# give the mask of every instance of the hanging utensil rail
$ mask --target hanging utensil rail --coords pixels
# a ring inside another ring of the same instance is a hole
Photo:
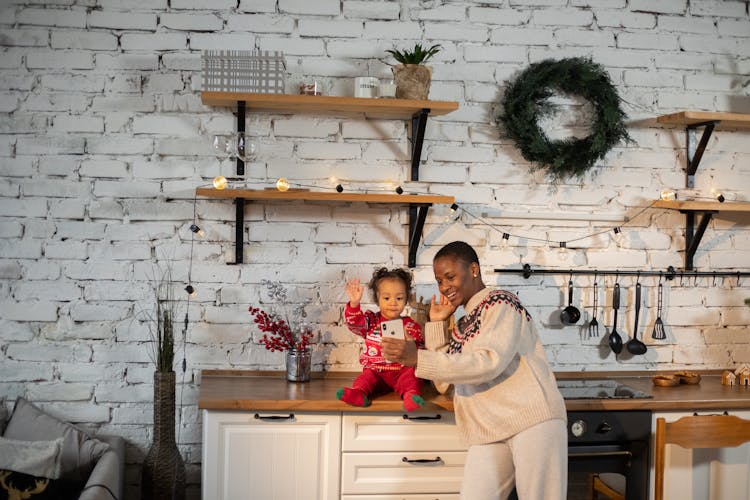
[[[581,275],[641,276],[643,277],[647,276],[662,277],[668,280],[679,278],[692,278],[705,277],[709,278],[728,277],[734,277],[738,279],[742,277],[750,277],[750,272],[744,271],[678,271],[672,265],[663,271],[650,270],[646,271],[642,270],[612,270],[590,269],[534,269],[528,264],[524,264],[521,269],[494,269],[494,273],[515,274],[520,274],[527,279],[534,275],[556,274]]]

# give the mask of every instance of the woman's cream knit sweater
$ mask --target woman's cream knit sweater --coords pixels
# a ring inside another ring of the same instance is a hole
[[[441,392],[447,391],[449,383],[454,385],[454,405],[458,430],[467,445],[485,444],[503,440],[546,420],[566,418],[565,406],[531,317],[515,295],[506,291],[485,288],[471,298],[464,309],[468,312],[458,323],[453,332],[447,332],[446,322],[427,322],[426,327],[426,350],[418,350],[417,377],[432,380]]]

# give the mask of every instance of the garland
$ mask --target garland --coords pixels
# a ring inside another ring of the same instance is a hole
[[[531,65],[519,75],[515,81],[508,86],[503,103],[504,115],[500,117],[509,137],[515,141],[525,159],[536,163],[531,170],[546,168],[553,182],[572,176],[580,178],[613,147],[622,140],[630,140],[624,122],[625,114],[621,109],[619,96],[608,75],[602,67],[588,59],[579,57],[562,59],[558,61],[548,59]],[[593,105],[596,117],[590,127],[592,133],[585,138],[577,139],[573,137],[559,140],[550,140],[538,124],[539,120],[553,111],[555,106],[546,101],[555,91],[565,94],[581,96]]]

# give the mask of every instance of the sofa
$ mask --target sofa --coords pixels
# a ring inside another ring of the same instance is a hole
[[[124,498],[125,439],[118,436],[94,436],[79,428],[59,419],[23,398],[18,397],[9,418],[6,405],[0,399],[0,498],[27,498],[31,500],[53,499],[106,500],[120,500]]]

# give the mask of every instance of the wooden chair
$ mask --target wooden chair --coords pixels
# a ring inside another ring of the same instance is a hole
[[[723,415],[688,416],[668,424],[664,418],[657,418],[656,424],[655,443],[655,500],[664,500],[664,484],[665,450],[666,444],[675,444],[687,449],[736,447],[746,442],[750,442],[750,420],[743,420],[737,416]]]
[[[607,500],[625,500],[625,475],[614,473],[602,473],[600,474],[589,474],[589,495],[591,499],[600,499],[599,495],[604,495]]]

